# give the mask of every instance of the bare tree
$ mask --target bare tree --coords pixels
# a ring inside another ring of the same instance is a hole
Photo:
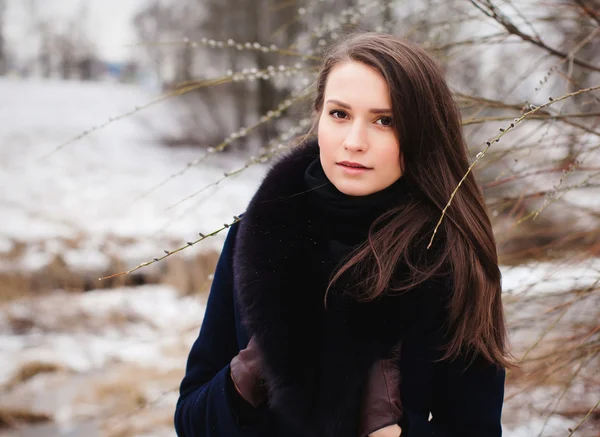
[[[238,50],[234,47],[224,47],[215,50],[198,43],[202,40],[236,41],[236,45],[276,43],[284,47],[294,41],[300,28],[296,18],[297,2],[287,2],[284,8],[277,8],[277,3],[270,0],[250,1],[209,1],[187,0],[170,3],[156,0],[133,19],[140,38],[145,44],[149,58],[167,87],[212,78],[229,70],[236,72],[251,69],[264,69],[277,63],[277,56],[260,50]],[[187,133],[180,139],[171,138],[166,141],[171,144],[194,143],[209,146],[220,141],[231,131],[256,122],[260,116],[274,108],[286,92],[271,81],[260,80],[251,84],[243,81],[222,85],[218,88],[195,91],[181,100],[194,107],[185,121]],[[263,125],[247,138],[254,138],[254,143],[265,143],[275,136],[276,131],[273,125]],[[174,48],[160,45],[161,41],[188,41]],[[272,37],[283,24],[286,31]],[[245,142],[237,142],[231,149],[245,146]],[[222,111],[228,113],[224,123]],[[277,13],[264,13],[276,8]]]
[[[0,0],[0,76],[6,74],[8,69],[8,63],[4,35],[5,14],[6,6],[6,0]]]
[[[137,32],[138,36],[142,43],[144,42],[159,41],[168,29],[169,18],[168,17],[168,11],[162,7],[160,0],[154,0],[149,6],[137,13],[133,20],[133,23]],[[149,44],[144,48],[150,60],[152,67],[161,82],[163,80],[163,65],[165,57],[161,48],[153,44]]]

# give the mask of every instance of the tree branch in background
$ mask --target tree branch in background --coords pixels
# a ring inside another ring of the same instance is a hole
[[[427,248],[428,250],[431,246],[447,210],[451,204],[453,199],[464,181],[470,173],[479,160],[483,158],[485,154],[492,144],[497,142],[510,130],[514,129],[516,125],[520,123],[525,119],[534,114],[543,108],[551,105],[554,103],[570,98],[580,94],[587,93],[595,90],[600,89],[600,85],[599,85],[585,89],[582,89],[562,96],[556,99],[552,99],[548,102],[538,107],[532,105],[532,109],[517,119],[506,128],[500,128],[501,133],[491,140],[486,142],[486,146],[482,152],[478,153],[476,158],[471,165],[452,193],[448,202],[442,211],[440,218],[433,232]]]
[[[585,1],[586,0],[573,0],[586,14],[588,16],[592,19],[600,26],[600,14],[596,8],[596,12],[588,6]],[[595,7],[600,8],[600,4]]]
[[[491,1],[486,0],[484,5],[482,0],[469,0],[475,7],[504,27],[510,34],[517,36],[523,40],[543,49],[555,56],[563,58],[567,58],[568,54],[547,45],[546,43],[531,36],[522,31],[510,21],[510,19],[503,14],[495,7]],[[573,63],[579,66],[596,72],[600,72],[600,67],[577,58],[573,58]]]
[[[163,260],[168,257],[182,251],[187,248],[192,246],[210,237],[214,236],[233,225],[241,220],[241,217],[234,216],[234,221],[229,224],[225,224],[220,228],[208,234],[199,233],[199,238],[195,240],[187,242],[187,244],[178,248],[171,250],[164,250],[165,254],[164,256],[154,258],[152,261],[145,262],[132,269],[97,279],[100,281],[110,279],[121,276],[130,274],[142,268]]]

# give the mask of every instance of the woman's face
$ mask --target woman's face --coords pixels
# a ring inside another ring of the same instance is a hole
[[[339,191],[351,196],[363,196],[385,189],[399,179],[402,174],[401,166],[400,147],[393,128],[390,95],[386,81],[378,71],[362,63],[354,61],[347,61],[336,65],[329,73],[325,89],[323,106],[318,125],[318,138],[321,164],[327,177]]]

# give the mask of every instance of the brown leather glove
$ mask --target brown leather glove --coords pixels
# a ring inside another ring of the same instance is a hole
[[[230,366],[230,370],[231,378],[238,393],[250,404],[256,408],[267,398],[267,389],[266,382],[263,376],[263,361],[259,350],[252,336],[247,347],[239,352],[231,361]]]
[[[394,354],[397,357],[389,359],[376,361],[369,371],[362,404],[359,428],[359,437],[366,437],[371,433],[390,425],[399,423],[403,417],[403,409],[400,394],[400,370],[398,366],[399,359],[400,345],[397,345]]]

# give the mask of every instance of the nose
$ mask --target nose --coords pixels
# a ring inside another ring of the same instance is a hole
[[[351,151],[364,151],[367,147],[367,132],[365,127],[360,123],[356,122],[351,126],[350,130],[346,136],[344,142],[344,149]]]

